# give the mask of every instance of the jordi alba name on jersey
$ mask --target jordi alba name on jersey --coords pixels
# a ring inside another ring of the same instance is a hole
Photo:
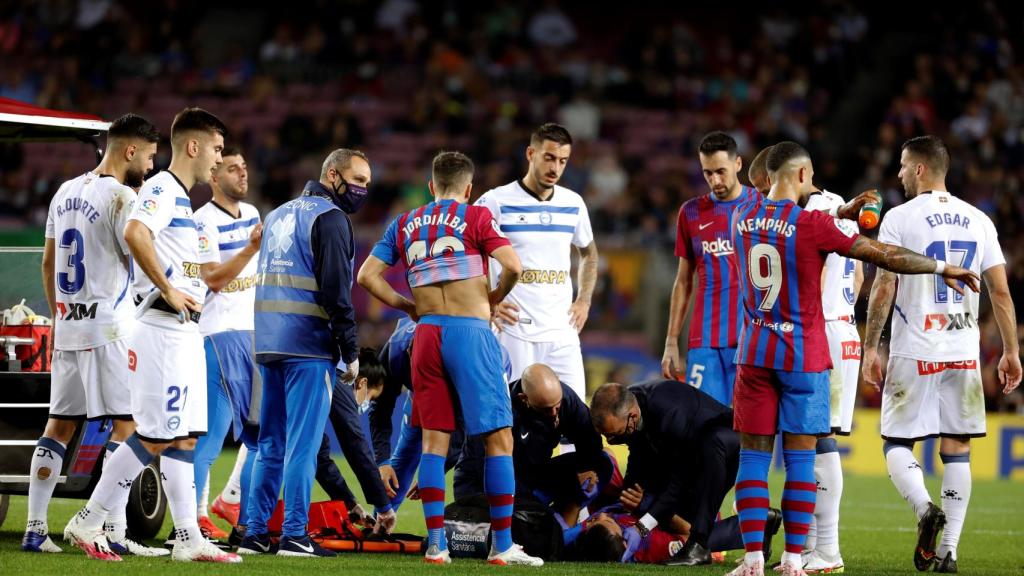
[[[551,196],[546,200],[541,200],[519,180],[486,192],[477,200],[476,205],[486,207],[498,223],[502,232],[508,237],[522,263],[523,273],[507,299],[519,307],[519,322],[504,328],[508,334],[523,340],[538,342],[578,342],[578,333],[569,323],[568,311],[572,303],[573,293],[571,273],[571,246],[588,247],[594,240],[588,210],[582,198],[572,190],[556,185]],[[501,266],[494,264],[491,273],[492,286],[496,285]]]
[[[826,258],[822,297],[823,314],[826,321],[853,316],[856,297],[854,290],[856,263],[854,259],[831,252]],[[805,209],[826,212],[834,207],[839,207],[845,204],[843,198],[836,194],[824,190],[809,197]],[[859,225],[853,220],[837,219],[838,225],[846,232],[859,233]]]
[[[207,289],[200,275],[198,235],[187,191],[178,178],[168,171],[163,171],[147,181],[142,187],[130,218],[144,224],[152,232],[155,250],[160,264],[173,287],[191,296],[200,302],[204,301]],[[136,294],[145,295],[155,288],[152,282],[141,269],[135,280]]]
[[[847,252],[858,237],[857,233],[843,230],[835,219],[821,212],[803,210],[793,202],[759,199],[739,206],[734,214],[732,227],[744,312],[744,320],[738,343],[736,363],[787,371],[819,372],[832,367],[824,325],[821,300],[821,272],[828,252]]]
[[[410,288],[487,275],[486,257],[497,248],[508,245],[509,241],[502,235],[489,212],[479,207],[459,203],[451,199],[443,199],[402,214],[390,223],[383,236],[370,253],[390,266],[401,259],[406,268],[406,276]]]
[[[64,183],[51,201],[46,222],[45,236],[55,242],[55,279],[57,311],[55,319],[55,348],[59,350],[85,350],[129,337],[134,323],[133,297],[129,292],[132,273],[132,265],[123,231],[135,200],[135,193],[111,176],[102,176],[90,172]]]
[[[731,217],[736,208],[744,203],[755,200],[760,195],[755,189],[743,186],[739,197],[729,202],[715,201],[710,193],[687,201],[680,208],[677,221],[676,256],[687,259],[696,265],[695,271],[697,282],[693,297],[695,301],[689,331],[688,348],[709,347],[723,348],[736,346],[741,319],[741,302],[736,272],[731,262],[734,258],[734,249],[730,227]]]
[[[879,241],[898,245],[934,258],[981,273],[1005,262],[994,225],[984,213],[947,192],[925,192],[888,211],[880,226]],[[980,333],[977,325],[979,295],[968,291],[966,296],[961,296],[947,286],[939,275],[900,275],[892,324],[890,354],[919,360],[940,361],[972,360],[978,358]]]
[[[200,264],[213,263],[217,264],[229,261],[248,245],[251,233],[261,220],[258,211],[252,204],[239,203],[239,217],[237,218],[211,200],[194,213],[197,228]],[[218,292],[208,291],[199,325],[200,334],[207,335],[232,330],[254,330],[255,289],[259,256],[258,252],[249,261],[239,274]]]

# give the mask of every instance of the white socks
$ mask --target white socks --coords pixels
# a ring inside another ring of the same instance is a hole
[[[198,501],[197,512],[198,517],[210,516],[208,511],[210,488],[210,475],[208,471],[204,485],[203,491]]]
[[[86,507],[89,514],[82,521],[88,528],[101,529],[108,513],[118,506],[123,510],[133,482],[145,466],[155,458],[144,448],[136,435],[132,435],[115,450],[104,466],[100,480],[96,486]]]
[[[170,448],[163,452],[161,460],[161,471],[164,478],[163,486],[176,530],[177,545],[194,546],[201,542],[203,537],[198,527],[193,460],[195,451]]]
[[[815,478],[817,482],[817,497],[814,514],[816,529],[816,541],[813,546],[809,545],[804,547],[817,550],[832,559],[839,551],[839,523],[840,503],[844,484],[840,456],[834,439],[828,438],[818,441],[818,449],[814,469]]]
[[[104,529],[109,540],[116,542],[123,542],[126,536],[127,525],[126,508],[130,495],[130,490],[125,490],[122,496],[111,508],[104,525]],[[122,443],[112,441],[108,441],[106,447],[106,454],[103,465],[103,471],[106,472],[108,464],[113,454]]]
[[[34,531],[45,535],[48,531],[47,518],[48,507],[61,471],[66,448],[64,444],[48,437],[41,437],[38,441],[31,461],[28,497],[28,509],[26,531]]]
[[[219,497],[227,504],[236,504],[240,503],[241,491],[240,476],[247,457],[248,449],[243,443],[239,448],[234,467],[227,483]]]
[[[925,486],[923,472],[920,466],[909,447],[886,442],[884,449],[889,476],[900,494],[913,508],[918,519],[924,514],[931,499]]]
[[[946,524],[936,554],[941,561],[949,551],[954,559],[958,556],[956,550],[963,527],[971,494],[972,482],[969,459],[969,453],[953,455],[939,454],[944,466],[944,470],[941,494],[942,508],[946,518]]]

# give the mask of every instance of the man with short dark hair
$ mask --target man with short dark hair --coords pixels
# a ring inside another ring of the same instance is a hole
[[[800,206],[814,190],[813,165],[807,151],[794,141],[774,144],[766,160],[772,187],[767,199],[759,196],[737,208],[732,227],[745,319],[739,338],[735,395],[735,429],[741,433],[740,463],[737,475],[736,496],[746,554],[732,576],[762,576],[764,571],[762,532],[755,528],[768,517],[768,474],[776,432],[782,432],[787,481],[782,503],[786,541],[780,572],[789,576],[805,575],[801,556],[816,498],[814,471],[816,436],[830,432],[829,370],[831,366],[821,302],[821,271],[828,253],[835,252],[909,274],[942,274],[957,291],[963,290],[955,280],[965,281],[976,292],[979,277],[971,271],[888,244],[873,241],[843,227],[826,212],[804,210]],[[830,212],[843,219],[854,219],[864,203],[878,199],[873,190]]]
[[[704,177],[710,189],[708,193],[685,202],[679,210],[675,253],[679,258],[678,270],[673,285],[662,367],[662,377],[681,379],[707,393],[724,405],[731,405],[735,371],[734,360],[740,323],[740,302],[737,276],[732,263],[734,252],[728,229],[731,216],[738,205],[752,198],[758,192],[739,183],[737,175],[743,164],[735,140],[724,132],[711,132],[702,139],[699,146],[699,157]],[[680,360],[679,338],[691,299],[694,300],[687,343],[686,366],[684,371]]]
[[[466,435],[482,435],[485,447],[484,486],[490,505],[492,540],[488,563],[542,566],[543,560],[530,556],[511,540],[511,519],[515,486],[512,457],[511,412],[509,393],[502,367],[500,347],[488,324],[494,308],[512,289],[522,272],[519,259],[487,210],[467,204],[472,190],[473,162],[462,153],[444,151],[435,157],[429,187],[435,200],[395,218],[360,269],[357,281],[380,301],[417,319],[411,361],[415,398],[412,423],[423,428],[423,449],[418,478],[428,536],[425,562],[444,565],[451,562],[444,527],[445,463],[451,434],[456,426],[455,394],[460,404]],[[413,301],[399,294],[383,277],[384,271],[402,259]],[[497,288],[487,291],[487,256],[495,258],[504,268]]]
[[[771,145],[760,151],[754,158],[748,168],[748,179],[753,187],[761,194],[767,194],[769,190],[770,185],[766,163],[768,154],[771,149]]]
[[[309,502],[316,465],[316,455],[327,418],[336,377],[335,366],[340,358],[347,364],[347,372],[340,376],[346,381],[353,381],[359,372],[356,326],[351,291],[354,251],[353,231],[348,215],[357,212],[366,201],[372,170],[363,152],[339,148],[328,155],[323,164],[319,181],[307,181],[301,195],[269,213],[265,225],[267,232],[260,247],[255,305],[255,356],[263,371],[263,396],[260,414],[259,453],[253,471],[247,532],[238,552],[245,554],[269,553],[271,545],[267,525],[283,485],[285,513],[278,555],[298,557],[335,556],[310,538],[306,531]]]
[[[734,484],[738,464],[739,438],[732,428],[732,411],[704,392],[675,380],[642,382],[628,387],[617,383],[607,383],[595,392],[591,402],[591,413],[594,427],[612,444],[626,444],[630,450],[621,503],[639,519],[634,528],[643,536],[657,526],[670,527],[676,515],[690,523],[690,533],[686,544],[676,557],[678,563],[686,565],[707,564],[711,562],[710,538],[721,503]]]
[[[587,320],[597,276],[598,254],[586,204],[576,192],[557,185],[568,163],[572,148],[572,138],[568,131],[558,124],[546,123],[534,131],[526,151],[527,170],[523,178],[485,193],[475,203],[489,210],[521,259],[524,269],[522,277],[507,299],[497,306],[494,324],[500,331],[498,338],[511,357],[513,378],[518,380],[526,366],[541,362],[554,370],[561,382],[569,386],[580,399],[586,400],[586,384],[579,335]],[[572,252],[574,248],[580,255],[577,294],[575,301],[570,273]],[[495,265],[492,275],[492,284],[501,267]]]
[[[135,290],[140,299],[135,314],[139,321],[129,343],[128,366],[132,376],[132,413],[137,425],[136,431],[111,457],[104,474],[87,504],[67,525],[64,536],[91,556],[109,560],[115,558],[96,556],[103,548],[95,533],[119,495],[129,490],[134,478],[159,454],[163,486],[176,530],[172,560],[240,563],[241,557],[221,551],[204,537],[197,524],[193,461],[196,438],[207,432],[205,356],[198,323],[207,289],[200,272],[198,236],[188,193],[195,184],[208,182],[221,160],[226,128],[216,116],[199,108],[186,108],[175,117],[171,130],[172,159],[168,169],[145,181],[124,231],[124,238],[141,273],[136,279]]]
[[[894,299],[898,314],[894,316],[886,381],[882,393],[881,432],[890,479],[918,517],[918,540],[913,559],[918,570],[927,570],[935,562],[935,572],[957,572],[957,548],[971,494],[970,439],[986,435],[985,406],[979,363],[978,295],[950,290],[934,276],[905,276],[879,270],[872,288],[869,304],[862,371],[865,381],[879,387],[883,376],[877,347]],[[1007,284],[1005,259],[990,217],[947,191],[945,180],[950,156],[943,142],[935,136],[922,136],[905,141],[901,152],[899,176],[908,200],[888,212],[881,223],[878,239],[916,250],[941,260],[950,259],[982,275],[989,291],[994,317],[1004,348],[996,370],[1006,395],[1018,387],[1022,373],[1014,306]],[[932,503],[919,465],[912,452],[916,439],[940,436],[939,456],[944,466],[941,491],[942,510]],[[935,550],[936,534],[944,526],[940,546]]]
[[[160,137],[154,125],[138,115],[126,114],[110,124],[104,156],[97,168],[63,184],[55,194],[48,211],[42,267],[44,289],[54,321],[53,358],[49,418],[31,461],[28,495],[28,519],[21,550],[32,552],[61,552],[48,536],[47,511],[62,468],[65,451],[81,419],[111,419],[113,427],[107,446],[107,458],[136,429],[131,414],[131,391],[128,364],[128,340],[134,326],[131,296],[128,292],[132,264],[122,233],[137,196],[130,188],[142,185],[144,176],[151,170]],[[123,492],[121,501],[113,503],[108,519],[107,540],[122,553],[159,556],[162,550],[147,548],[127,538],[125,508],[129,493]]]

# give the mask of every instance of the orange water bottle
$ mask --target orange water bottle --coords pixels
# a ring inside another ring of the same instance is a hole
[[[859,213],[858,222],[862,229],[874,229],[879,223],[882,204],[881,197],[876,201],[869,202],[863,205]]]

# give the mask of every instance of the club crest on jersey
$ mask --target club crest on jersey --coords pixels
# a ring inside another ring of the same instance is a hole
[[[947,314],[943,313],[929,314],[925,316],[923,331],[928,332],[949,331],[965,329],[974,327],[974,323],[969,312],[965,313],[953,313]]]
[[[710,241],[701,241],[701,247],[704,253],[716,256],[724,256],[734,254],[734,248],[731,240],[724,238],[720,238]]]
[[[180,416],[171,416],[167,421],[167,428],[172,431],[174,431],[178,429],[180,425]]]
[[[151,188],[151,193],[156,196],[160,195],[162,192],[162,187],[160,186],[155,186]]]
[[[539,216],[540,223],[543,225],[550,225],[552,221],[552,217],[550,213],[545,211],[540,213]]]
[[[285,215],[282,219],[273,224],[267,246],[270,251],[274,253],[275,258],[280,258],[289,251],[293,244],[293,236],[296,224],[296,219],[294,214],[290,213]]]

